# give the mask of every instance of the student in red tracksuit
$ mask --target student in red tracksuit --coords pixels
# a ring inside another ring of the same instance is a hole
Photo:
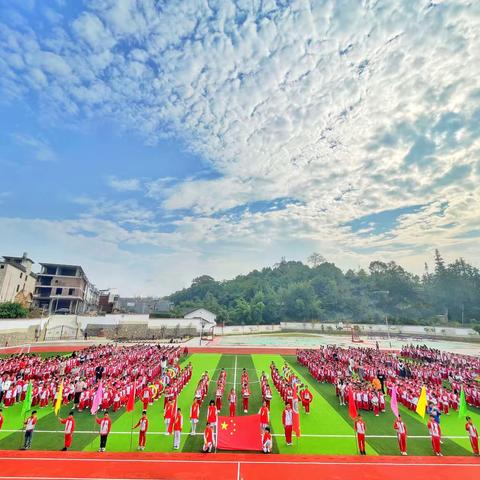
[[[312,394],[308,388],[308,386],[307,386],[301,391],[300,395],[303,407],[304,407],[306,414],[310,414],[310,405],[313,399],[313,395]]]
[[[432,446],[434,453],[438,456],[442,456],[441,449],[441,429],[439,424],[435,421],[435,417],[431,414],[427,425],[431,438]]]
[[[359,414],[356,419],[354,423],[354,429],[356,433],[357,437],[359,452],[362,455],[366,455],[365,446],[366,425],[362,418],[363,417]]]
[[[149,387],[145,387],[142,392],[141,396],[141,400],[143,404],[143,410],[147,410],[152,398],[152,392],[150,388]]]
[[[267,406],[265,401],[264,400],[262,406],[259,411],[260,419],[260,423],[262,430],[265,430],[269,423],[269,410]]]
[[[288,446],[292,445],[292,441],[293,419],[293,412],[292,408],[290,404],[287,404],[283,412],[282,417],[282,421],[284,428],[286,442],[287,446]]]
[[[248,384],[249,383],[244,383],[242,389],[242,400],[244,413],[246,413],[248,412],[249,404],[250,390]]]
[[[191,428],[190,435],[195,435],[196,433],[196,427],[199,420],[200,402],[195,399],[194,400],[190,409],[190,418]]]
[[[272,445],[272,437],[270,431],[270,427],[266,426],[262,434],[262,449],[264,453],[271,453]]]
[[[211,425],[213,429],[214,427],[215,429],[217,422],[217,414],[218,414],[214,400],[210,400],[207,412],[207,423]]]
[[[479,455],[479,448],[478,433],[477,429],[473,423],[471,417],[467,416],[466,418],[467,422],[465,426],[466,430],[468,433],[470,441],[474,455]]]
[[[400,413],[394,423],[393,428],[396,430],[399,447],[401,455],[407,456],[407,428],[401,417]]]
[[[64,436],[64,446],[61,451],[66,451],[70,448],[72,443],[73,435],[75,428],[74,412],[71,410],[67,418],[63,419],[59,417],[59,422],[65,425]]]
[[[180,407],[179,409],[178,407],[174,418],[173,421],[174,422],[173,427],[174,438],[173,447],[175,449],[179,449],[180,447],[181,437],[181,433],[183,426],[183,418]]]
[[[141,418],[138,421],[133,428],[134,429],[140,427],[139,429],[139,433],[138,450],[144,451],[146,444],[146,434],[148,430],[148,424],[147,411],[143,409]]]
[[[234,389],[232,388],[230,392],[228,397],[229,407],[229,414],[231,417],[235,416],[236,406],[236,394]]]
[[[108,436],[110,432],[112,423],[110,418],[108,412],[105,412],[103,418],[95,417],[96,423],[100,425],[100,443],[99,452],[105,452]]]
[[[213,430],[211,425],[207,422],[207,424],[204,433],[204,443],[202,448],[203,452],[208,453],[206,452],[211,452],[214,446],[213,437]]]

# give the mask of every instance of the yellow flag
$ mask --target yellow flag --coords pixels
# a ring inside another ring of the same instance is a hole
[[[418,401],[416,409],[416,413],[420,415],[423,419],[425,416],[427,404],[426,390],[425,386],[422,386],[421,392]]]
[[[57,397],[54,408],[55,415],[58,415],[62,402],[63,392],[63,380],[62,380],[59,387],[57,395]]]

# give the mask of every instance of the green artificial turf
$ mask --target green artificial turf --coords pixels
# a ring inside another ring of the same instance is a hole
[[[286,446],[281,418],[284,405],[271,380],[270,384],[273,396],[271,403],[271,430],[274,435],[273,452],[296,454],[356,454],[357,450],[352,421],[349,417],[347,407],[340,407],[332,385],[319,383],[312,378],[306,368],[299,364],[294,356],[258,354],[253,355],[217,354],[193,354],[182,361],[182,367],[191,361],[193,366],[192,377],[179,396],[178,404],[183,412],[184,422],[180,452],[197,452],[201,451],[208,401],[215,398],[216,384],[221,369],[225,368],[227,372],[227,383],[220,415],[229,416],[228,394],[235,382],[237,397],[237,415],[244,415],[241,404],[241,386],[240,381],[242,369],[246,368],[249,372],[251,395],[248,415],[259,412],[262,400],[259,378],[263,370],[270,380],[270,365],[272,359],[280,370],[285,360],[296,373],[302,382],[308,385],[314,396],[310,414],[306,415],[302,407],[300,416],[302,436],[291,446]],[[376,418],[372,412],[362,412],[367,426],[367,454],[372,455],[399,455],[398,446],[393,428],[393,415],[387,402],[387,411]],[[136,450],[138,441],[138,429],[132,433],[132,425],[137,422],[141,414],[142,404],[137,400],[133,414],[122,409],[116,413],[110,412],[113,423],[107,446],[107,451],[123,451]],[[63,446],[63,429],[50,406],[38,410],[39,419],[31,447],[40,450],[60,450]],[[470,445],[465,430],[465,421],[452,411],[450,415],[441,417],[442,435],[462,438],[445,438],[442,447],[444,455],[471,455]],[[148,408],[149,426],[146,451],[173,452],[173,437],[165,434],[165,426],[163,420],[163,397]],[[412,438],[428,435],[426,421],[399,405],[409,433],[408,450],[410,455],[433,455],[429,438]],[[72,450],[93,451],[99,449],[98,426],[91,415],[86,411],[75,413],[76,425]],[[17,404],[12,407],[3,409],[5,420],[0,435],[0,449],[18,449],[22,444],[23,432],[14,431],[22,427],[21,404]],[[196,436],[190,436],[189,412],[198,381],[205,370],[211,375],[208,394],[200,410],[200,419]],[[480,413],[475,409],[470,409],[469,413],[477,426],[480,426]],[[60,415],[66,417],[70,406],[62,406]]]

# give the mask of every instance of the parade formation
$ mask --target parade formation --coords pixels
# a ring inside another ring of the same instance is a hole
[[[390,432],[397,437],[399,455],[408,456],[409,420],[405,421],[405,412],[409,411],[425,419],[425,434],[430,437],[432,454],[442,456],[442,417],[454,412],[464,423],[464,431],[470,442],[472,454],[478,455],[478,432],[474,421],[480,404],[478,377],[480,362],[479,358],[447,353],[420,346],[406,346],[399,352],[387,352],[371,348],[341,348],[334,346],[298,350],[296,356],[279,364],[272,360],[266,370],[256,371],[243,367],[232,367],[218,367],[211,376],[208,370],[195,371],[195,357],[190,357],[187,350],[177,346],[140,345],[132,346],[94,346],[68,355],[43,358],[34,354],[13,355],[0,361],[0,435],[6,418],[21,406],[20,420],[23,427],[21,449],[35,448],[34,433],[45,412],[53,412],[63,431],[61,450],[75,449],[74,436],[81,432],[78,428],[78,419],[92,418],[98,435],[97,451],[106,452],[111,434],[119,435],[112,427],[120,414],[131,413],[130,439],[135,434],[138,451],[148,450],[152,435],[162,434],[173,437],[172,450],[187,449],[187,441],[182,445],[182,435],[192,439],[188,446],[191,450],[209,453],[222,449],[255,450],[271,453],[282,444],[290,448],[302,435],[301,423],[311,426],[318,420],[310,415],[321,410],[317,385],[330,385],[337,399],[337,408],[348,412],[359,455],[367,455],[370,424],[391,411],[395,417]],[[310,380],[299,374],[299,366],[308,369]],[[191,397],[187,399],[183,392],[188,384]]]

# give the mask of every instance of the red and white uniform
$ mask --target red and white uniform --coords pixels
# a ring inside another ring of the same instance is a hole
[[[306,413],[310,413],[310,404],[313,400],[313,396],[309,389],[305,389],[301,391],[300,395],[303,407],[304,407]]]
[[[469,437],[473,452],[475,455],[479,455],[479,454],[478,431],[474,425],[469,423],[466,423],[465,427],[467,432],[468,432]]]
[[[248,411],[249,404],[250,390],[247,384],[246,386],[242,387],[242,399],[244,413]]]
[[[148,430],[148,418],[146,417],[141,417],[137,423],[134,427],[135,428],[139,427],[139,441],[138,446],[141,447],[145,447],[146,443],[146,434]]]
[[[141,400],[143,404],[143,409],[146,410],[147,410],[148,406],[150,403],[152,399],[152,392],[150,388],[146,387],[145,387],[141,395]]]
[[[100,425],[100,435],[105,436],[109,434],[111,429],[112,422],[110,418],[109,417],[105,417],[103,418],[96,418],[96,423]]]
[[[439,424],[433,420],[429,420],[428,424],[427,425],[431,438],[432,443],[432,447],[435,454],[438,455],[441,453],[441,429]]]
[[[207,414],[207,423],[216,424],[217,422],[217,410],[215,405],[211,405],[208,407]]]
[[[366,426],[364,421],[362,420],[356,420],[354,424],[354,429],[356,433],[357,437],[358,446],[360,453],[365,452],[365,444]]]
[[[65,449],[70,447],[72,443],[73,435],[75,428],[75,420],[72,418],[68,417],[65,419],[60,419],[60,422],[65,425],[64,436],[64,445]]]
[[[285,436],[286,441],[288,445],[292,445],[292,441],[293,419],[293,410],[291,409],[284,409],[282,416],[282,422],[284,426]]]
[[[199,417],[199,415],[200,405],[198,401],[194,400],[194,401],[191,406],[190,411],[190,420],[195,423],[198,423]]]
[[[406,453],[407,443],[407,429],[405,423],[401,420],[397,419],[394,423],[393,428],[396,430],[397,434],[398,441],[399,447],[401,454]]]
[[[213,447],[213,432],[212,427],[208,426],[205,428],[204,435],[204,440],[203,451],[211,451]]]
[[[229,413],[231,417],[235,416],[236,405],[237,397],[235,392],[231,392],[229,395],[228,399],[229,403]]]
[[[265,429],[266,425],[267,427],[269,423],[269,411],[268,407],[264,406],[263,405],[260,409],[259,413],[260,415],[260,423],[262,428]]]

